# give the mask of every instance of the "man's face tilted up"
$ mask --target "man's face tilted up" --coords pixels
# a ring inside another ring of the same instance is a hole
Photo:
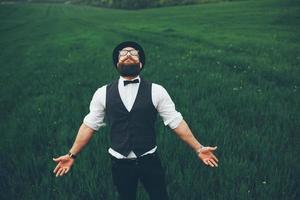
[[[139,52],[135,49],[131,47],[126,47],[119,51],[119,54],[118,59],[117,68],[121,76],[126,77],[134,77],[138,76],[142,67],[142,64],[139,59]]]

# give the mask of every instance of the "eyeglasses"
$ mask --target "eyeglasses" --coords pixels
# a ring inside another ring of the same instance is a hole
[[[124,56],[128,54],[129,51],[130,55],[135,56],[139,56],[138,52],[140,51],[136,50],[132,49],[133,50],[123,50],[119,51],[119,56]]]

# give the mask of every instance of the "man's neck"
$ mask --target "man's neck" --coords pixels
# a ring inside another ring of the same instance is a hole
[[[123,78],[127,80],[131,80],[139,76],[122,76]]]

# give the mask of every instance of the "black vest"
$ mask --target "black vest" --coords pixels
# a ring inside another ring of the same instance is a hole
[[[155,147],[156,145],[155,127],[155,123],[157,115],[157,111],[152,102],[152,83],[149,82],[141,78],[141,80],[136,98],[132,108],[129,113],[122,101],[118,89],[118,80],[115,81],[108,85],[106,91],[106,115],[108,123],[110,130],[111,148],[123,155],[127,157],[132,149],[136,155],[139,156]]]

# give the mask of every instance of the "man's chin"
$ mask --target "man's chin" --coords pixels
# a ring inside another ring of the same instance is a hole
[[[132,63],[128,64],[120,63],[118,65],[118,70],[121,76],[134,76],[134,77],[138,75],[139,75],[140,71],[140,64],[138,63],[130,64]]]

